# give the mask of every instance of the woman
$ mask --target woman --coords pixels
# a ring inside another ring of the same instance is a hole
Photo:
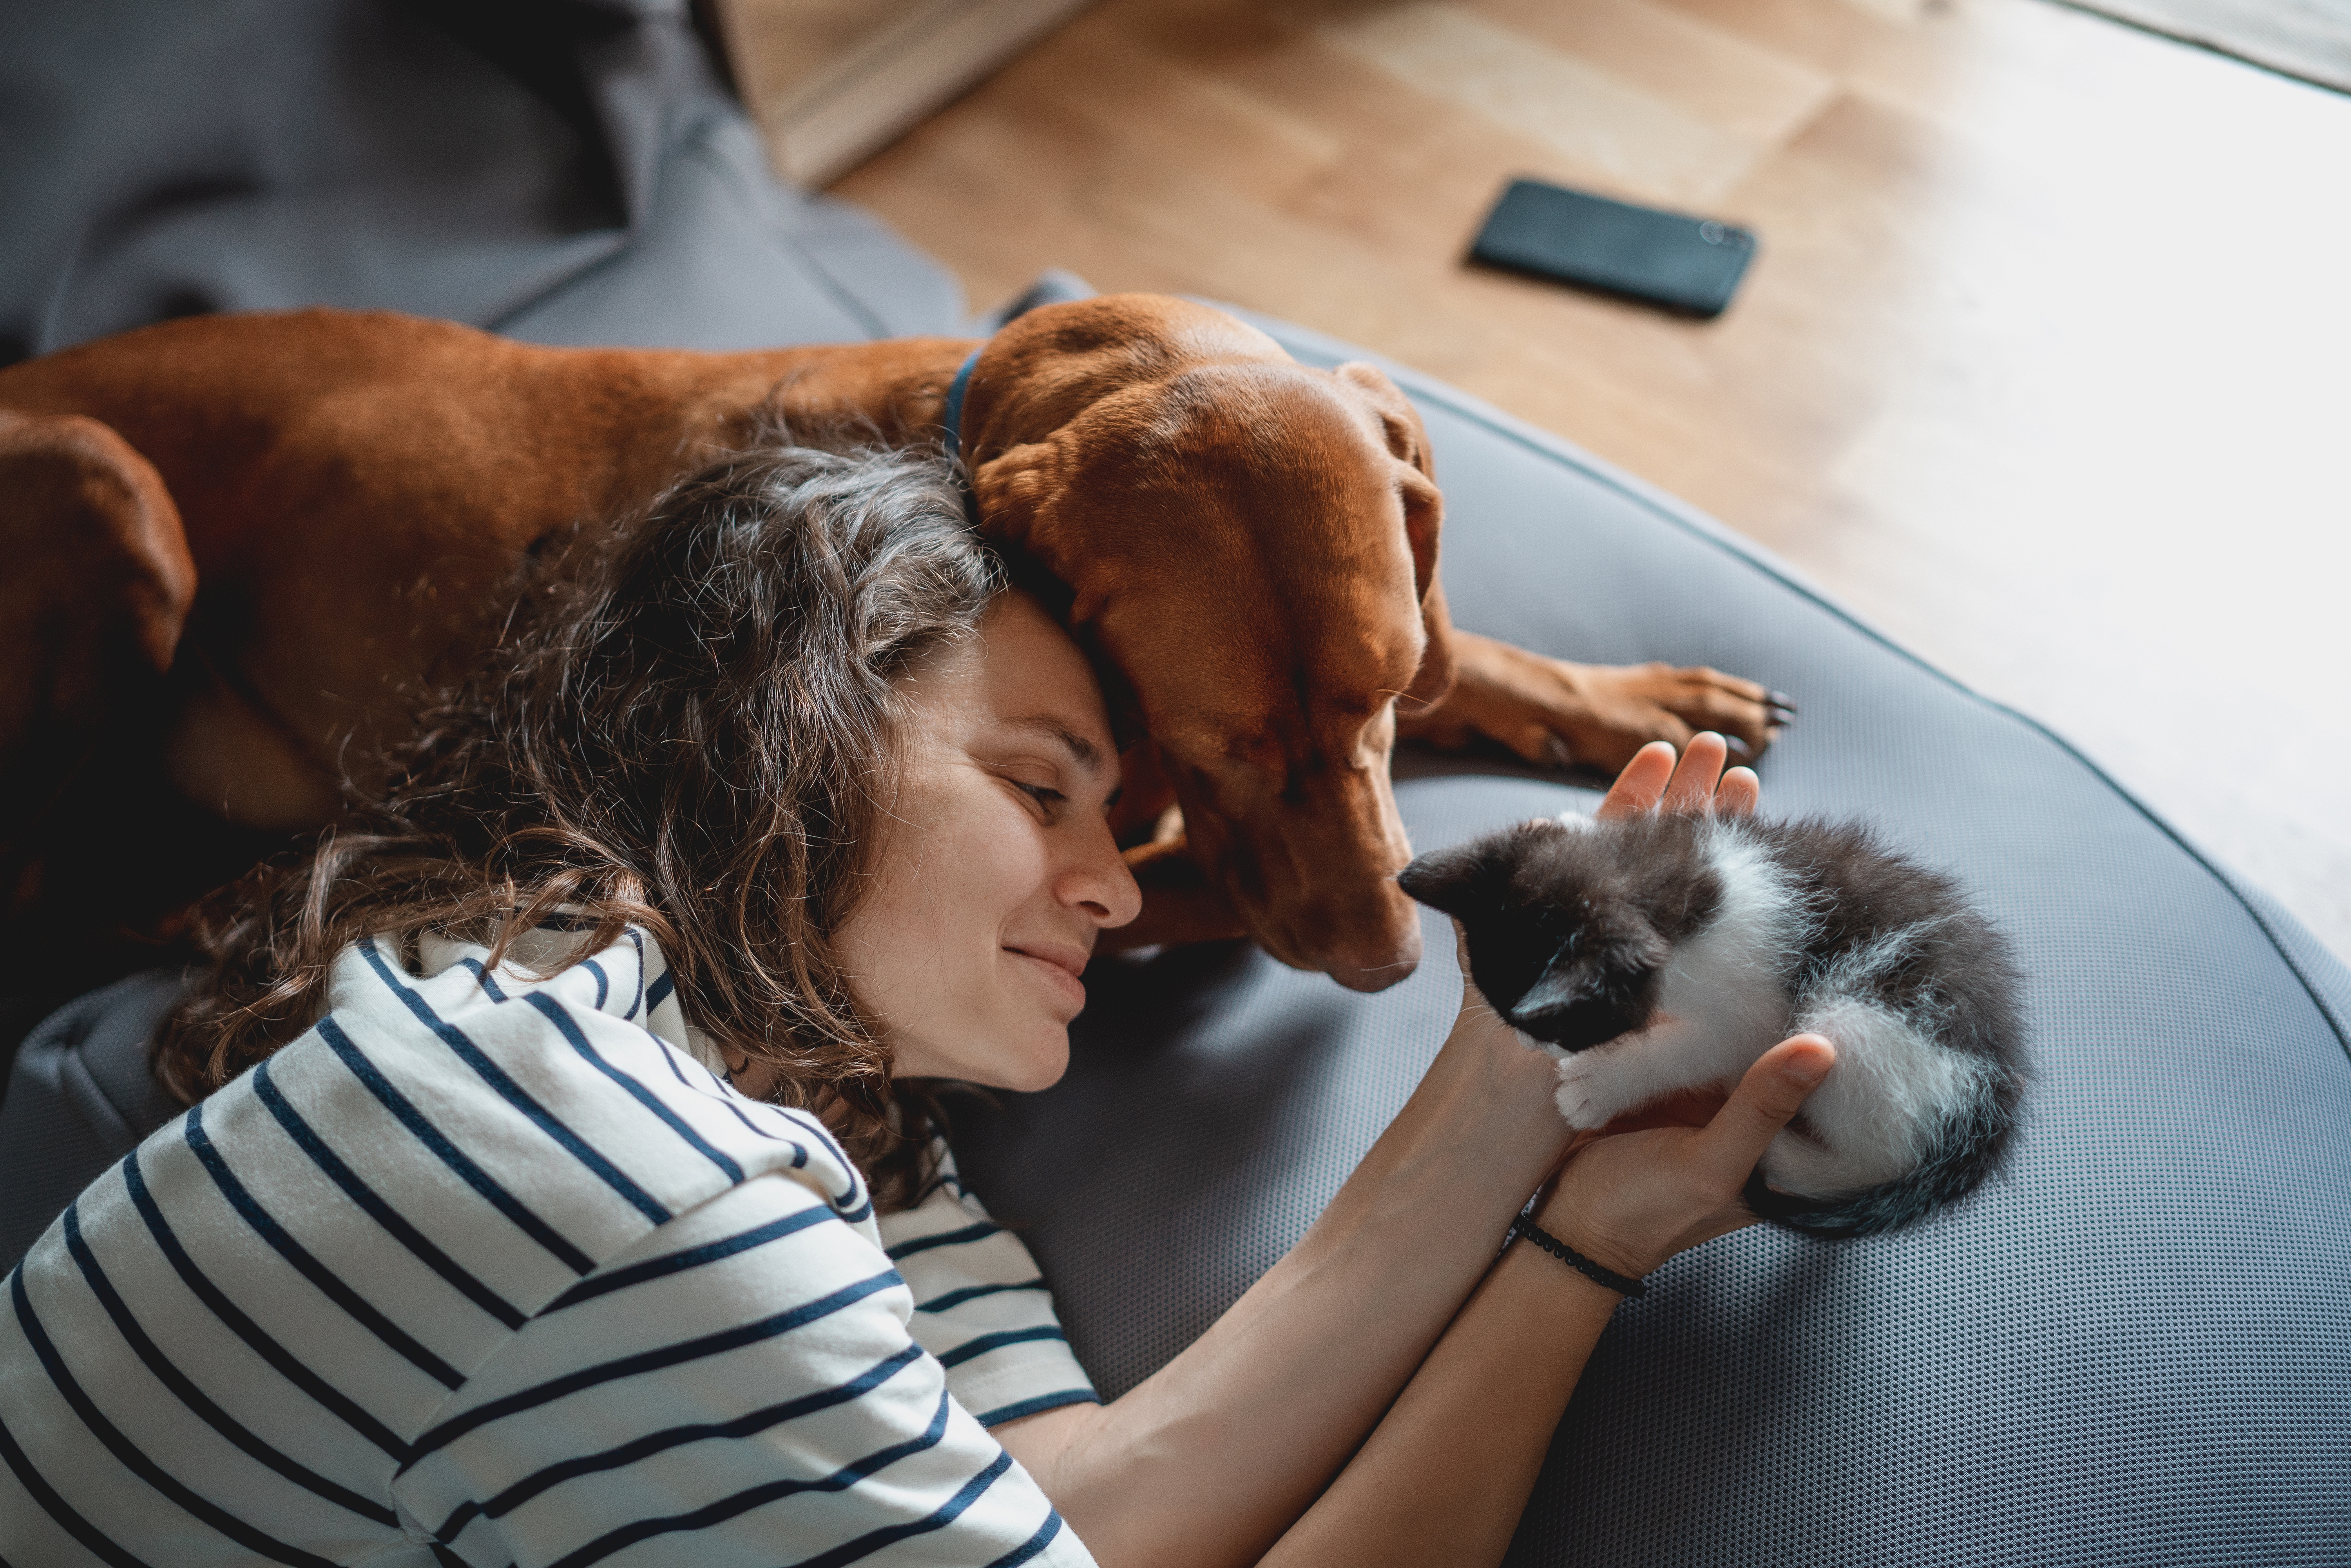
[[[1831,1059],[1814,1037],[1776,1047],[1705,1127],[1656,1127],[1568,1145],[1543,1059],[1471,995],[1420,1088],[1308,1236],[1200,1340],[1134,1392],[1103,1406],[1068,1352],[1027,1251],[959,1188],[915,1085],[943,1078],[1029,1091],[1061,1075],[1095,936],[1134,916],[1140,898],[1106,827],[1119,768],[1103,698],[1081,653],[966,532],[948,470],[925,456],[789,451],[731,458],[678,489],[620,542],[586,549],[525,598],[503,646],[437,715],[396,787],[301,862],[268,872],[212,937],[218,967],[183,1012],[158,1065],[197,1104],[83,1194],[13,1273],[0,1328],[0,1557],[11,1562],[724,1563],[1475,1563],[1499,1560],[1573,1381],[1618,1298],[1604,1283],[1747,1222],[1740,1185]],[[1679,763],[1656,747],[1628,768],[1604,810],[1750,809],[1755,779],[1705,737]],[[1533,1218],[1584,1261],[1497,1242],[1554,1169]]]

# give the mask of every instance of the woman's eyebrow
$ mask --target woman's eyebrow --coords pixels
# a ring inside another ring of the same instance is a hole
[[[1105,765],[1105,755],[1101,747],[1060,719],[1049,715],[1033,715],[1009,718],[1000,721],[1007,727],[1038,734],[1057,742],[1065,747],[1081,768],[1090,774],[1099,774]]]

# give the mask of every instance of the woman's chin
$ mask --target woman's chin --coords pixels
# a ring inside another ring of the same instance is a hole
[[[1020,1030],[1017,1039],[1007,1040],[999,1050],[989,1052],[994,1070],[986,1080],[989,1087],[1018,1092],[1032,1092],[1051,1087],[1062,1078],[1068,1066],[1070,1053],[1066,1026],[1057,1021],[1046,1021]]]
[[[1051,1087],[1064,1076],[1069,1063],[1069,1048],[1066,1026],[1055,1025],[1050,1045],[1028,1053],[1017,1075],[1020,1081],[1005,1086],[1016,1092],[1033,1092]]]
[[[1031,1003],[1016,1009],[1013,1017],[979,1009],[980,1020],[974,1024],[968,1012],[953,1031],[907,1031],[892,1040],[897,1076],[953,1081],[1015,1092],[1029,1092],[1050,1087],[1061,1079],[1071,1060],[1067,1024]]]

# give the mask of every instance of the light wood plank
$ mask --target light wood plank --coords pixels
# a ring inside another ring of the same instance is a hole
[[[2351,164],[2351,100],[2033,0],[1108,0],[840,185],[958,269],[978,302],[1007,297],[1046,265],[1068,266],[1101,286],[1202,292],[1285,315],[1430,370],[1680,492],[1756,538],[1961,677],[2049,719],[2351,954],[2351,706],[2339,669],[2351,526],[2339,455],[2350,421],[2351,295],[2338,281],[2351,231],[2340,172]],[[1694,204],[1757,227],[1763,248],[1742,296],[1720,321],[1698,324],[1462,265],[1468,239],[1504,179],[1519,173],[1600,185],[1639,200]]]

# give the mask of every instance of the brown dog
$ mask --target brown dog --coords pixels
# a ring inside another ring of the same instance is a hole
[[[394,316],[308,311],[171,322],[0,371],[0,544],[13,562],[0,601],[0,809],[56,836],[78,800],[102,800],[117,848],[187,824],[172,796],[266,837],[321,824],[336,810],[342,761],[395,737],[421,683],[469,653],[522,554],[560,528],[632,513],[702,455],[750,439],[763,423],[867,422],[897,442],[936,437],[948,385],[974,342],[929,339],[733,354],[534,348],[452,325]],[[1189,832],[1138,852],[1152,894],[1130,944],[1245,930],[1281,960],[1372,990],[1408,975],[1419,954],[1417,918],[1391,879],[1409,856],[1387,778],[1399,734],[1458,744],[1482,733],[1531,758],[1615,766],[1645,741],[1712,727],[1761,751],[1778,719],[1761,688],[1704,670],[1607,670],[1543,659],[1451,628],[1436,572],[1442,509],[1419,420],[1394,385],[1368,365],[1312,371],[1222,312],[1161,297],[1123,295],[1039,308],[984,344],[965,398],[961,444],[985,529],[1067,585],[1069,622],[1113,670],[1151,744],[1133,763],[1127,820],[1147,825],[1172,797]],[[12,846],[19,920],[61,897],[57,841]],[[122,910],[151,918],[203,886],[110,890]],[[90,748],[110,746],[114,785],[91,785]],[[123,733],[152,731],[153,752],[123,751]]]

